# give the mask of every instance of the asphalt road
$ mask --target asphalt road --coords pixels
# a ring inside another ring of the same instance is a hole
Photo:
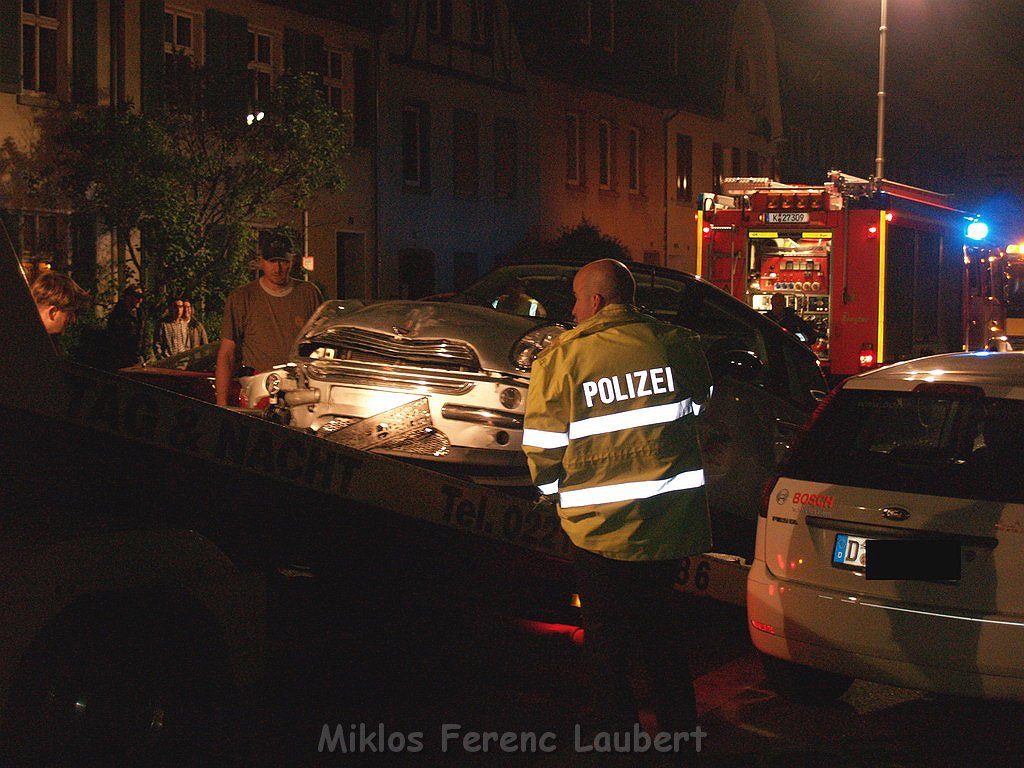
[[[584,767],[597,764],[586,733],[575,734],[585,696],[579,649],[565,632],[541,635],[506,617],[454,607],[413,610],[389,605],[340,606],[333,597],[323,597],[314,581],[293,580],[272,585],[276,606],[271,627],[270,664],[264,688],[254,696],[251,719],[239,746],[240,763],[270,768],[351,765]],[[842,699],[831,705],[809,705],[782,699],[766,686],[762,667],[750,644],[741,608],[691,597],[693,619],[689,633],[703,736],[698,764],[713,766],[869,766],[873,767],[1019,765],[1024,754],[1024,705],[943,697],[858,681]],[[479,733],[495,733],[485,753]],[[668,765],[654,760],[637,765]]]

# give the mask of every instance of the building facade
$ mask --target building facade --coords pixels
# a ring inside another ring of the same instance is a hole
[[[519,38],[536,83],[533,109],[538,125],[539,185],[538,233],[545,240],[586,220],[624,243],[633,259],[691,271],[695,264],[694,216],[700,193],[713,191],[722,175],[777,175],[776,149],[782,130],[772,25],[760,0],[715,2],[696,0],[620,2],[613,0],[582,0],[578,2],[515,2]]]
[[[150,105],[171,55],[186,54],[200,64],[234,64],[249,73],[241,95],[252,102],[288,69],[317,72],[328,102],[350,120],[351,144],[343,192],[318,194],[301,210],[280,210],[272,221],[252,222],[260,228],[284,223],[301,233],[312,277],[330,297],[420,297],[463,287],[534,237],[549,239],[585,220],[627,245],[631,258],[687,270],[694,269],[694,214],[702,192],[713,191],[725,175],[777,176],[776,146],[782,134],[773,30],[760,0],[396,0],[392,3],[223,0],[0,0],[0,135],[25,148],[35,139],[35,120],[61,103]],[[100,281],[123,286],[125,261],[116,238],[104,237],[92,224],[34,204],[29,184],[7,174],[1,205],[19,256],[30,272],[49,266],[65,269],[99,264]]]
[[[351,150],[346,160],[344,192],[317,194],[303,210],[281,210],[272,220],[252,223],[265,228],[283,224],[301,233],[313,276],[329,295],[371,296],[375,286],[369,255],[376,251],[373,96],[376,91],[372,54],[375,36],[364,15],[301,8],[302,3],[285,3],[131,0],[0,0],[0,135],[11,139],[13,146],[26,150],[36,138],[38,118],[43,120],[62,103],[89,105],[131,104],[143,110],[155,103],[172,56],[185,55],[199,65],[234,67],[248,74],[227,97],[254,104],[286,70],[314,71],[321,77],[326,98],[339,114],[350,116]],[[88,261],[98,265],[99,283],[117,289],[143,276],[125,274],[129,267],[115,238],[96,233],[92,222],[74,222],[70,211],[47,210],[33,200],[31,190],[10,175],[3,181],[5,221],[29,277],[43,268],[80,270]]]
[[[413,298],[464,287],[503,258],[522,239],[536,215],[536,195],[529,154],[535,142],[528,98],[529,82],[506,5],[500,0],[406,0],[392,4],[393,25],[383,34],[378,189],[381,240],[378,296]]]

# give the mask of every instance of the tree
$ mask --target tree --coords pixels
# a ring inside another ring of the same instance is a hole
[[[519,243],[510,255],[512,261],[538,257],[548,259],[580,259],[593,260],[608,258],[624,261],[630,261],[629,249],[617,238],[602,232],[584,216],[578,224],[572,227],[564,226],[559,228],[557,237],[552,240],[543,241],[532,231],[523,241]]]
[[[144,279],[150,316],[156,320],[170,296],[184,295],[205,306],[207,317],[218,314],[227,293],[244,279],[246,262],[253,252],[256,221],[269,221],[286,206],[299,206],[318,189],[340,189],[344,182],[342,170],[347,148],[345,120],[326,105],[316,76],[309,74],[280,77],[258,120],[246,120],[244,111],[221,100],[223,76],[180,59],[173,68],[162,109],[140,113],[129,106],[70,108],[39,121],[40,138],[30,153],[32,167],[23,175],[40,180],[46,196],[81,214],[91,216],[124,247],[128,262]]]

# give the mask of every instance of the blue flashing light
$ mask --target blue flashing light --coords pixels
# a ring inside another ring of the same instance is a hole
[[[983,240],[988,236],[989,230],[988,225],[981,221],[972,221],[968,226],[966,232],[966,236],[970,239],[977,241]]]

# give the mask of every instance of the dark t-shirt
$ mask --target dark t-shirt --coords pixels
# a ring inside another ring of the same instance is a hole
[[[256,280],[237,289],[230,294],[225,305],[220,337],[236,341],[242,365],[251,367],[257,371],[267,370],[275,365],[287,362],[290,348],[302,327],[321,302],[320,292],[312,283],[290,280],[291,290],[286,296],[273,296]]]

